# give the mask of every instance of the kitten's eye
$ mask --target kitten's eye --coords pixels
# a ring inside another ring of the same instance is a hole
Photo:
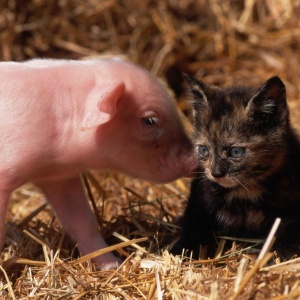
[[[209,156],[209,151],[208,147],[204,145],[200,145],[198,149],[198,152],[200,156],[205,157],[205,158]]]
[[[240,158],[244,153],[245,152],[245,148],[243,147],[232,147],[229,151],[229,156],[233,158]]]
[[[146,117],[142,118],[143,125],[144,124],[148,126],[152,126],[158,123],[159,121],[160,120],[156,117]]]

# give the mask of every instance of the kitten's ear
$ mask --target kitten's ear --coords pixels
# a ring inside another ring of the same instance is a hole
[[[248,103],[247,107],[249,115],[253,120],[257,121],[262,124],[269,125],[277,125],[281,122],[286,119],[288,115],[288,111],[286,99],[286,92],[284,84],[278,76],[274,76],[265,82],[258,90]]]
[[[209,87],[204,83],[198,80],[191,76],[184,73],[183,76],[187,85],[187,90],[192,96],[191,102],[192,102],[193,109],[195,110],[199,108],[203,108],[203,106],[207,107],[208,103],[207,96],[209,89]]]

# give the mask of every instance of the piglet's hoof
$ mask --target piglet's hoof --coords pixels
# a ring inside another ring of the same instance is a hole
[[[96,259],[94,261],[97,270],[105,271],[110,270],[115,270],[121,265],[123,261],[120,259],[111,254],[107,255],[100,256]]]
[[[103,271],[112,270],[116,270],[122,263],[122,261],[118,259],[114,260],[116,261],[107,262],[97,266],[97,269]]]

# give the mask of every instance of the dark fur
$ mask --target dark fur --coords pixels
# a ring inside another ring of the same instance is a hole
[[[196,177],[192,183],[190,196],[182,220],[182,230],[180,239],[172,251],[180,254],[182,248],[189,249],[194,252],[194,258],[198,257],[200,244],[207,245],[213,244],[213,234],[249,238],[265,238],[277,216],[282,219],[275,248],[280,254],[289,255],[299,252],[300,238],[300,143],[289,122],[289,113],[286,100],[285,86],[278,77],[272,77],[262,86],[258,89],[250,87],[235,87],[222,89],[207,85],[191,77],[186,76],[191,95],[194,114],[194,141],[198,152],[202,145],[207,145],[210,151],[208,157],[202,157],[199,153],[199,169]],[[241,157],[232,157],[231,152],[236,147],[245,150]]]

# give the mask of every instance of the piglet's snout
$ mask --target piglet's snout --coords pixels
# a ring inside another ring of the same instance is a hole
[[[196,158],[196,155],[194,155],[187,157],[187,161],[186,166],[187,164],[187,170],[185,174],[182,176],[187,177],[194,177],[196,174],[198,167],[198,162]]]
[[[193,177],[197,169],[198,165],[198,163],[195,150],[194,149],[191,142],[187,142],[186,139],[184,142],[180,143],[173,147],[172,148],[167,157],[167,163],[168,167],[181,176],[188,177]]]

